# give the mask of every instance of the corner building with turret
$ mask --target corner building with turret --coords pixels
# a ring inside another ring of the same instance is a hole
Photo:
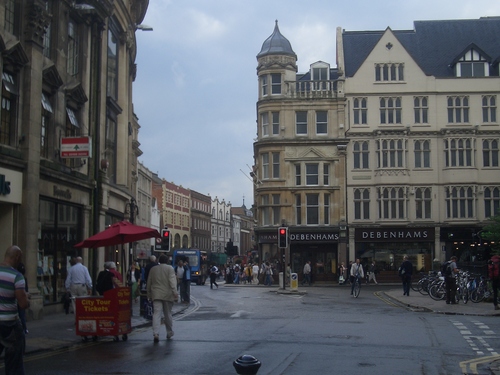
[[[345,172],[346,142],[344,130],[345,100],[343,93],[343,82],[337,69],[331,68],[329,63],[320,61],[311,65],[308,73],[298,74],[297,57],[288,40],[282,35],[277,22],[272,35],[265,40],[257,56],[258,66],[257,138],[254,144],[254,198],[257,224],[255,232],[260,262],[270,261],[282,268],[284,255],[293,272],[301,272],[306,261],[310,260],[314,267],[314,281],[319,282],[331,282],[336,279],[338,261],[346,261],[345,227],[346,223],[345,200]],[[282,224],[289,228],[289,248],[284,252],[277,246],[277,231]]]

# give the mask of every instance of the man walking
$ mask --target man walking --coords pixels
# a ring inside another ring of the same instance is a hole
[[[83,296],[87,296],[92,289],[92,281],[88,269],[82,263],[82,257],[77,257],[75,265],[70,268],[67,273],[67,277],[65,283],[66,290],[70,292],[73,297]],[[76,316],[76,303],[74,299],[72,299],[72,306]]]
[[[304,285],[302,284],[307,283],[309,287],[311,284],[311,270],[310,261],[307,261],[303,269],[304,278],[302,281],[301,285]]]
[[[173,327],[172,310],[174,302],[178,299],[176,274],[173,267],[168,264],[168,257],[162,253],[159,259],[159,265],[151,268],[148,278],[147,287],[147,294],[148,300],[153,301],[153,317],[152,321],[154,342],[159,342],[159,336],[162,314],[164,315],[164,322],[167,333],[166,339],[169,340],[174,336]]]
[[[0,355],[5,349],[4,360],[6,374],[14,374],[25,375],[23,358],[25,343],[25,334],[20,320],[18,314],[18,308],[25,309],[29,307],[29,303],[28,296],[25,290],[25,280],[22,274],[16,270],[22,258],[22,250],[17,246],[10,246],[6,251],[4,260],[0,265],[0,279],[2,282],[0,285],[0,294],[2,297],[2,302],[0,306]]]
[[[447,296],[446,304],[456,304],[456,294],[457,288],[455,276],[458,272],[457,263],[456,265],[457,257],[453,255],[447,265],[447,272],[445,272],[445,276],[446,298]]]
[[[350,273],[351,285],[351,295],[353,295],[356,278],[357,280],[358,278],[361,286],[361,281],[364,277],[364,271],[359,258],[357,258],[355,262],[351,265]]]

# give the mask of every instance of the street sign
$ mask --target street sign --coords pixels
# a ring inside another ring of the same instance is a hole
[[[156,238],[155,246],[155,250],[162,250],[162,238]]]
[[[84,137],[61,137],[60,154],[61,158],[82,158],[91,157],[91,137],[84,136]]]

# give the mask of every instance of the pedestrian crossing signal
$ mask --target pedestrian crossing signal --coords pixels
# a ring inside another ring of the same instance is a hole
[[[166,229],[162,229],[162,233],[161,234],[162,240],[161,249],[164,250],[169,251],[170,243],[170,231]]]
[[[281,227],[279,228],[278,229],[278,242],[279,248],[287,248],[288,246],[288,227]]]

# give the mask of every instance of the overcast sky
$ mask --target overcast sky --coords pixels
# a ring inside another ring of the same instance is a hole
[[[253,186],[249,178],[249,166],[253,166],[253,143],[256,136],[257,56],[265,39],[272,34],[276,19],[282,34],[290,41],[298,60],[299,72],[307,72],[311,63],[321,60],[335,66],[335,35],[337,26],[349,31],[374,30],[412,30],[414,20],[475,19],[485,16],[500,16],[500,2],[496,0],[388,0],[384,1],[362,0],[341,1],[329,0],[181,0],[151,0],[143,24],[154,27],[154,31],[137,31],[137,75],[133,88],[134,110],[141,126],[139,140],[143,154],[139,160],[150,170],[170,182],[232,203],[235,208],[245,204],[249,209],[253,203]]]

